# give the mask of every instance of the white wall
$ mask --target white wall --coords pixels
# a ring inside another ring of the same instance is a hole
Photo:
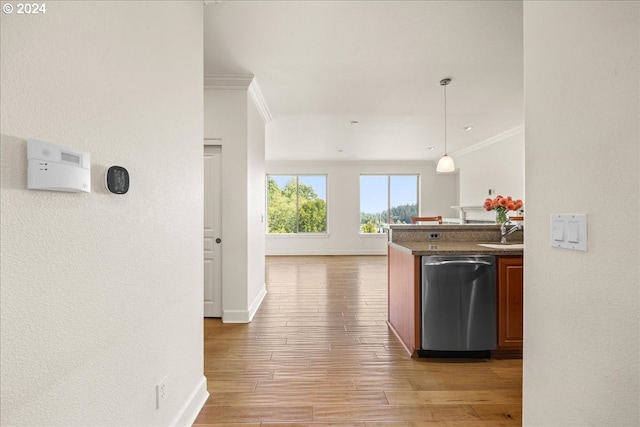
[[[248,262],[247,237],[248,233],[247,222],[248,203],[246,195],[248,186],[246,164],[247,160],[246,123],[247,96],[245,90],[204,90],[204,127],[205,143],[213,143],[221,145],[222,161],[222,294],[223,318],[241,318],[248,315],[247,266]],[[211,142],[209,138],[216,138]]]
[[[604,1],[562,2],[531,2],[524,4],[527,217],[525,259],[524,426],[640,426],[640,313],[639,305],[640,287],[640,154],[639,109],[640,89],[640,3]],[[550,248],[550,215],[556,213],[586,213],[588,217],[588,253]]]
[[[267,174],[320,174],[327,174],[327,221],[328,233],[324,235],[267,235],[266,249],[267,255],[340,254],[387,254],[387,234],[374,235],[360,234],[360,198],[359,187],[361,174],[421,174],[420,195],[421,215],[439,215],[456,218],[458,214],[449,207],[457,204],[457,176],[453,174],[436,174],[434,162],[285,162],[267,161]]]
[[[516,130],[504,135],[499,135],[487,141],[483,141],[468,149],[452,154],[459,173],[459,195],[460,205],[466,207],[481,207],[487,196],[492,198],[499,194],[525,200],[524,193],[524,145],[524,130]],[[495,211],[487,212],[482,209],[471,210],[467,209],[466,219],[470,220],[495,221]],[[496,190],[492,195],[487,194],[489,189]]]
[[[239,78],[231,82],[218,80],[211,77],[207,81],[204,97],[204,122],[205,144],[222,145],[222,278],[223,321],[227,323],[250,321],[266,293],[264,266],[264,225],[261,221],[264,214],[265,187],[264,168],[264,124],[248,91],[252,78]]]
[[[248,206],[248,274],[247,278],[248,288],[248,303],[250,312],[254,314],[265,295],[266,290],[265,275],[265,244],[264,231],[266,218],[265,209],[266,186],[265,171],[265,123],[256,106],[254,100],[250,95],[247,106],[248,112],[247,118],[248,130],[248,186],[247,190]]]
[[[195,2],[95,2],[47,2],[47,15],[33,16],[2,14],[1,21],[1,312],[1,423],[8,426],[61,425],[187,425],[194,418],[207,396],[203,367],[202,290],[202,68],[202,5]],[[90,152],[92,168],[92,193],[82,194],[27,190],[26,141],[29,136]],[[132,185],[126,196],[107,193],[102,182],[106,167],[116,164],[128,168]],[[165,375],[169,395],[158,411],[155,407],[155,386]]]
[[[487,197],[494,197],[498,194],[509,195],[515,198],[524,200],[524,178],[525,174],[524,167],[524,130],[511,135],[485,146],[479,144],[482,148],[463,154],[456,154],[454,158],[460,177],[460,205],[465,206],[481,206]],[[490,196],[487,191],[493,189],[497,192]]]

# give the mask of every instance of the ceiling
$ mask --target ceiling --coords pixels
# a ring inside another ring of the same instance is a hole
[[[524,127],[522,1],[476,1],[205,1],[205,75],[255,75],[273,120],[266,127],[266,159],[271,160],[436,160],[444,153],[444,90],[439,81],[447,77],[453,80],[447,88],[447,152],[455,158],[456,153]]]

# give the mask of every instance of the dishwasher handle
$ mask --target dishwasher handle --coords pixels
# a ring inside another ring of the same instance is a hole
[[[423,265],[428,266],[433,266],[454,265],[484,265],[489,266],[493,265],[491,262],[474,260],[447,260],[443,261],[433,262],[428,262]]]

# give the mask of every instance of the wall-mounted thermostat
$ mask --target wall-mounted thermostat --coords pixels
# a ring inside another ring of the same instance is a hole
[[[90,179],[90,153],[64,147],[52,143],[31,139],[27,139],[28,170],[28,189],[70,192],[91,192]]]
[[[118,194],[124,194],[128,192],[129,186],[129,176],[128,172],[124,167],[118,166],[110,166],[105,175],[105,184],[108,190],[113,193]]]

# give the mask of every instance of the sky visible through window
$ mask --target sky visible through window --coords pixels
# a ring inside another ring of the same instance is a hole
[[[375,214],[383,212],[387,209],[387,195],[388,175],[362,175],[360,179],[360,198],[361,204],[360,208],[361,212]],[[391,207],[416,203],[417,191],[417,180],[416,175],[391,175],[391,203]]]

